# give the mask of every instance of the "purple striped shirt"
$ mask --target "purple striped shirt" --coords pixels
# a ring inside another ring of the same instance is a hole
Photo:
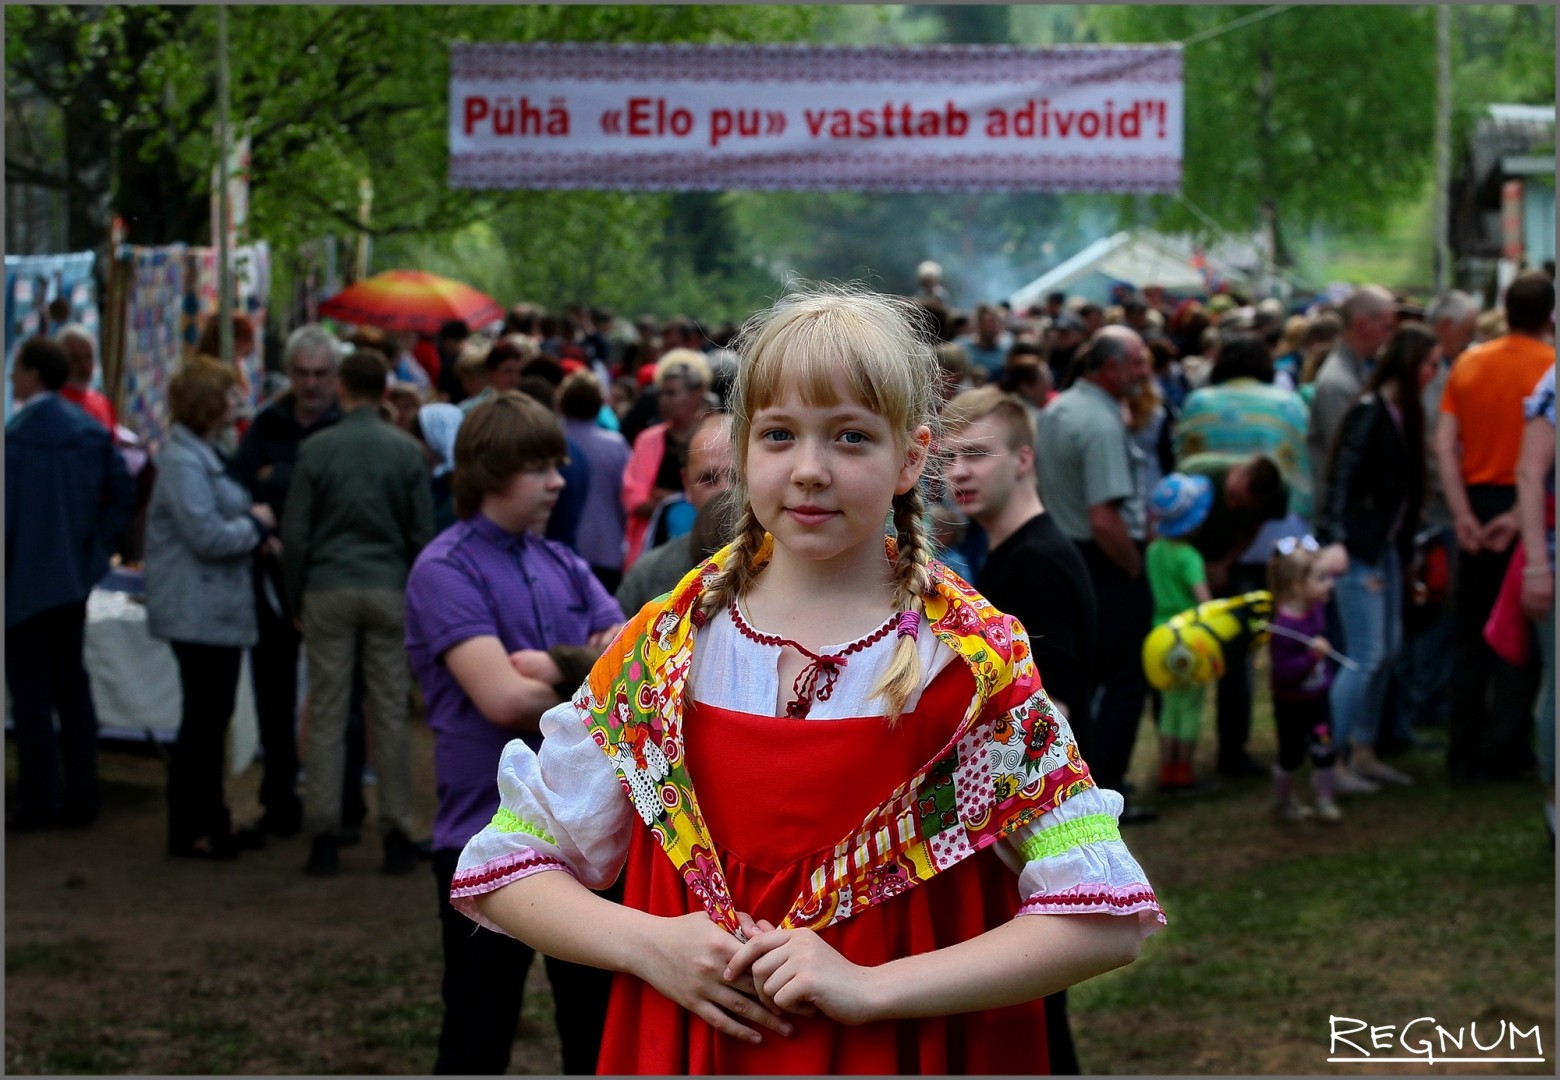
[[[438,804],[433,829],[434,849],[459,848],[491,820],[499,805],[496,777],[502,749],[517,733],[485,720],[446,667],[442,658],[449,648],[478,636],[497,636],[506,652],[584,644],[590,634],[624,620],[619,607],[581,558],[562,545],[527,533],[516,537],[480,514],[442,531],[419,555],[406,586],[406,645],[411,666],[423,691],[429,725],[435,736],[435,768]],[[540,735],[531,734],[526,739],[539,746]]]

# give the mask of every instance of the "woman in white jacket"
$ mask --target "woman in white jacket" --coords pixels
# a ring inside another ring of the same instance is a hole
[[[169,768],[168,795],[168,848],[172,856],[228,860],[238,854],[223,790],[223,755],[227,726],[233,712],[243,650],[256,642],[257,628],[251,579],[252,552],[263,545],[274,544],[275,519],[266,505],[254,505],[246,488],[230,474],[215,442],[233,422],[238,404],[237,379],[232,367],[199,354],[185,363],[169,382],[169,410],[174,423],[171,438],[158,457],[158,473],[149,508],[146,535],[146,582],[149,633],[170,642],[178,663],[183,700],[181,721]]]

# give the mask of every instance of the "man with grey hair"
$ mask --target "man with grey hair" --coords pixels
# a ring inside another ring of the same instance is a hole
[[[1459,290],[1450,290],[1437,296],[1425,311],[1425,321],[1437,338],[1441,346],[1444,364],[1447,368],[1472,342],[1480,307],[1474,296]]]
[[[95,336],[83,324],[73,323],[60,329],[55,338],[65,350],[70,360],[69,379],[59,392],[61,397],[77,405],[101,424],[112,434],[115,430],[117,419],[113,405],[107,396],[92,387],[96,364],[97,342]]]
[[[262,846],[267,835],[282,837],[295,835],[301,827],[302,804],[296,789],[299,767],[296,733],[297,670],[301,638],[292,620],[299,613],[287,611],[280,559],[264,555],[254,575],[259,638],[250,656],[264,770],[259,796],[264,810],[258,822],[238,832],[239,843],[250,848]],[[342,416],[334,391],[338,350],[337,339],[322,327],[310,323],[291,332],[283,350],[283,366],[289,380],[288,389],[258,412],[238,446],[234,466],[257,504],[265,503],[280,522],[300,445],[305,437],[336,424]]]
[[[1423,393],[1425,419],[1426,459],[1431,465],[1427,472],[1424,512],[1429,525],[1451,531],[1451,516],[1442,491],[1438,470],[1435,466],[1434,436],[1440,413],[1440,402],[1453,364],[1472,342],[1480,307],[1478,301],[1466,292],[1451,290],[1436,297],[1426,310],[1425,321],[1438,340],[1441,350],[1440,366]]]
[[[1140,392],[1148,376],[1147,350],[1140,336],[1125,326],[1106,326],[1092,337],[1074,362],[1080,377],[1040,413],[1037,438],[1040,494],[1053,519],[1084,557],[1100,613],[1109,613],[1109,631],[1100,634],[1095,655],[1096,692],[1093,702],[1073,702],[1072,724],[1100,787],[1122,790],[1148,689],[1140,656],[1141,643],[1151,628],[1152,599],[1142,562],[1142,548],[1133,531],[1144,522],[1145,506],[1133,472],[1133,447],[1122,413],[1122,402]],[[1153,819],[1154,811],[1130,805],[1120,817],[1123,823]]]
[[[1313,505],[1325,505],[1325,482],[1332,444],[1347,412],[1363,392],[1376,354],[1391,336],[1396,326],[1396,302],[1391,292],[1378,285],[1365,285],[1355,290],[1342,304],[1340,314],[1344,329],[1318,371],[1309,419],[1308,446],[1313,476]]]

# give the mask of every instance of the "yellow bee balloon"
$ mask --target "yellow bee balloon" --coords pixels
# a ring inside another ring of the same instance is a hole
[[[1267,590],[1256,590],[1239,596],[1215,599],[1178,614],[1148,634],[1142,646],[1142,661],[1147,681],[1157,690],[1168,690],[1203,685],[1221,677],[1225,669],[1224,646],[1239,639],[1255,642],[1266,634],[1272,609],[1272,596]]]

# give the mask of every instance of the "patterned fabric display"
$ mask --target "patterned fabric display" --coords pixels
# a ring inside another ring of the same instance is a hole
[[[139,436],[153,453],[160,449],[167,436],[165,399],[167,380],[176,368],[182,351],[179,339],[185,287],[185,246],[175,245],[157,248],[123,246],[119,257],[130,260],[131,272],[124,346],[121,421]]]
[[[96,255],[90,251],[61,255],[5,256],[5,347],[4,416],[10,418],[14,405],[10,377],[16,350],[24,339],[35,334],[52,333],[59,327],[48,318],[47,307],[53,301],[63,298],[69,305],[69,314],[65,321],[82,324],[95,335],[99,333],[99,315],[93,271]],[[95,374],[94,388],[101,388],[101,364]]]
[[[1094,785],[1073,739],[1060,728],[1024,639],[1013,636],[1014,619],[999,612],[960,579],[932,563],[934,595],[925,600],[927,626],[972,670],[977,691],[949,744],[923,770],[908,779],[807,875],[808,886],[781,922],[786,928],[821,928],[857,914],[925,881]],[[574,699],[594,739],[614,765],[625,795],[714,922],[736,933],[736,912],[684,763],[681,703],[691,664],[699,604],[708,585],[735,554],[730,545],[690,572],[661,604],[648,606],[624,627]],[[773,545],[768,537],[756,560],[767,561]],[[894,558],[894,541],[886,539],[888,558]]]

